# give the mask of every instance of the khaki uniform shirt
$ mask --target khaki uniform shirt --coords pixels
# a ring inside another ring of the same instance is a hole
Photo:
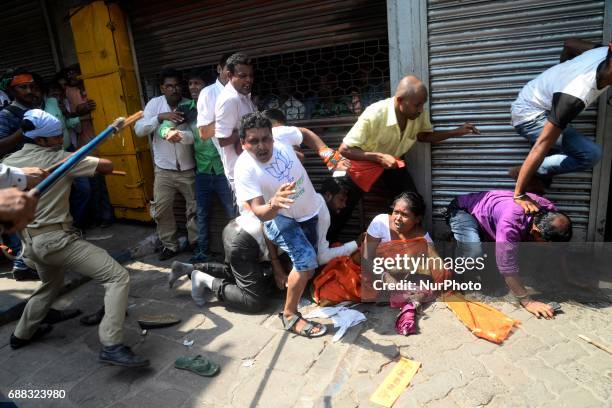
[[[356,147],[366,152],[373,152],[389,154],[395,157],[401,157],[416,143],[418,133],[428,133],[433,131],[428,111],[424,111],[416,120],[408,120],[403,133],[401,133],[395,113],[394,102],[394,96],[368,106],[348,133],[343,140],[344,144],[350,147]]]
[[[49,225],[65,223],[72,223],[73,219],[69,211],[69,199],[72,181],[76,177],[90,177],[94,175],[99,162],[98,158],[88,156],[71,169],[66,175],[58,180],[39,200],[33,221],[29,224],[27,228],[38,228]],[[31,167],[48,168],[68,157],[70,153],[61,150],[56,152],[50,148],[41,147],[33,143],[26,143],[22,149],[8,156],[3,160],[3,164],[18,167]]]

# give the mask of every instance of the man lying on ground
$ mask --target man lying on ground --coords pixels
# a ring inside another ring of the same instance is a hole
[[[542,197],[529,193],[529,199],[537,203],[542,211],[534,215],[525,213],[520,205],[515,202],[511,191],[496,190],[459,196],[450,203],[447,209],[447,220],[462,256],[475,259],[482,256],[481,235],[488,241],[496,242],[496,259],[498,268],[510,290],[517,297],[524,308],[537,317],[551,318],[554,312],[549,305],[531,299],[519,276],[518,243],[527,241],[542,242],[568,242],[572,235],[572,223],[568,216],[557,210],[553,203]]]

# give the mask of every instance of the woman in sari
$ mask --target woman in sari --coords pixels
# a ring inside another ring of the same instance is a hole
[[[364,277],[368,276],[372,281],[381,280],[387,284],[394,283],[412,283],[409,289],[405,288],[391,291],[383,290],[385,298],[389,296],[392,307],[401,307],[410,301],[422,302],[432,300],[435,296],[426,283],[443,281],[450,274],[443,268],[441,260],[433,247],[433,242],[428,232],[422,227],[422,220],[425,213],[426,206],[422,197],[417,192],[403,192],[394,199],[391,214],[381,214],[375,217],[368,228],[364,244]],[[388,262],[389,257],[394,262]]]

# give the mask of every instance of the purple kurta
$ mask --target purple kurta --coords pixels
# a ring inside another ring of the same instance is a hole
[[[516,204],[513,199],[513,192],[505,190],[495,190],[490,191],[457,196],[458,206],[472,215],[478,222],[487,239],[496,242],[496,260],[500,273],[506,275],[518,273],[518,260],[516,254],[519,242],[528,240],[534,215],[526,214],[520,205]],[[527,193],[543,210],[556,210],[555,206],[547,199],[534,194]]]

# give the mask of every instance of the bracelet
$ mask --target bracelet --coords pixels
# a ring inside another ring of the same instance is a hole
[[[528,197],[526,193],[521,193],[523,194],[515,195],[514,194],[513,199],[522,199],[526,197]]]

